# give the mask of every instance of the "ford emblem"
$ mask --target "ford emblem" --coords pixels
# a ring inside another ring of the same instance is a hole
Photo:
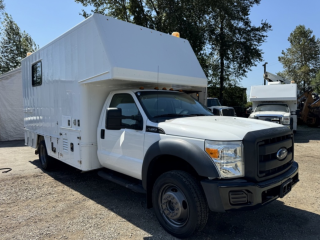
[[[288,154],[288,153],[287,149],[283,147],[284,148],[280,148],[277,153],[277,155],[276,153],[277,159],[282,160],[286,158]]]

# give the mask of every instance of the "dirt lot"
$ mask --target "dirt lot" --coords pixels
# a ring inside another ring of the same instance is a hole
[[[33,149],[24,146],[24,141],[16,141],[12,142],[0,142],[0,168],[9,167],[13,170],[7,173],[0,173],[0,239],[174,239],[168,234],[159,225],[152,209],[145,209],[145,196],[99,178],[96,172],[82,173],[64,164],[60,163],[57,170],[50,172],[43,172],[39,167],[39,161]],[[204,231],[196,235],[191,239],[320,239],[320,128],[316,129],[300,127],[295,136],[295,158],[300,166],[300,181],[289,195],[284,198],[257,210],[228,213],[210,213],[208,223]]]

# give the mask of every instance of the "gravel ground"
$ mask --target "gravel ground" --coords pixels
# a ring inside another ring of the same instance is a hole
[[[32,148],[24,146],[24,141],[13,141],[11,142],[0,142],[0,168],[9,167],[13,170],[5,174],[0,172],[0,239],[175,239],[162,229],[157,220],[152,209],[146,209],[145,195],[134,192],[98,177],[96,171],[83,173],[60,162],[54,172],[43,172],[39,167],[39,161]],[[257,210],[226,213],[210,213],[207,227],[201,232],[196,235],[191,239],[320,239],[320,141],[320,128],[315,129],[304,127],[300,127],[295,135],[295,160],[300,164],[300,181],[286,197]]]

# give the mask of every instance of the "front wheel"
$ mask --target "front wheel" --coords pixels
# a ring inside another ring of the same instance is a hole
[[[182,171],[168,171],[170,172],[163,173],[156,181],[153,187],[152,196],[153,207],[154,207],[156,216],[163,228],[172,235],[179,238],[186,238],[191,236],[197,231],[201,231],[205,226],[207,222],[209,210],[203,191],[198,181],[193,176],[186,172]]]

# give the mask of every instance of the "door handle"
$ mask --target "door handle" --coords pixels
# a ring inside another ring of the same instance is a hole
[[[105,137],[105,129],[101,129],[100,135],[101,139],[104,139]]]

